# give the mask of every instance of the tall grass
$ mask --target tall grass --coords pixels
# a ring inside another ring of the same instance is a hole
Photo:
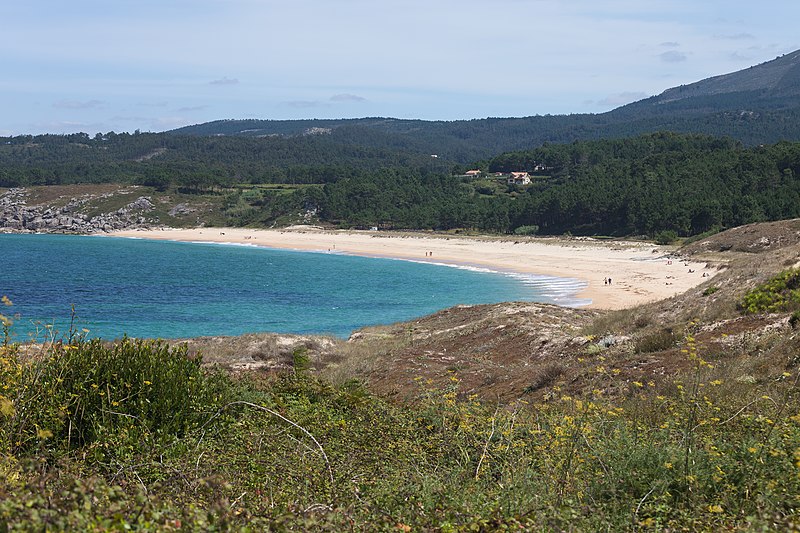
[[[433,530],[437,531],[518,529],[551,530],[644,530],[789,529],[798,525],[796,510],[800,493],[800,426],[796,371],[752,386],[725,379],[700,354],[688,325],[685,338],[676,339],[692,371],[663,383],[618,381],[613,387],[621,395],[607,398],[606,388],[571,397],[548,379],[541,384],[549,391],[541,403],[501,405],[469,394],[454,376],[444,389],[416,379],[419,395],[415,404],[394,404],[374,396],[353,380],[336,385],[316,378],[302,368],[268,380],[210,374],[178,348],[127,339],[110,347],[98,342],[55,345],[40,357],[28,361],[8,346],[3,353],[3,396],[12,400],[11,410],[2,412],[0,463],[0,528],[188,530]],[[608,363],[581,362],[611,381],[621,374]]]

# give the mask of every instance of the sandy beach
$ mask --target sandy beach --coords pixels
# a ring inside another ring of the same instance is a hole
[[[110,236],[193,242],[239,243],[274,248],[349,254],[370,257],[383,257],[459,265],[469,265],[504,272],[545,275],[584,280],[588,285],[576,296],[592,301],[588,307],[602,309],[621,309],[679,294],[705,281],[716,273],[716,269],[707,267],[705,263],[688,263],[669,257],[670,248],[644,243],[568,238],[521,238],[517,240],[493,237],[450,237],[433,234],[327,230],[303,226],[278,230],[261,230],[241,228],[212,228],[133,230],[114,232]],[[610,277],[611,284],[603,283]]]

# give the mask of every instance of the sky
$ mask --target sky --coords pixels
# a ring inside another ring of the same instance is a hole
[[[739,70],[800,49],[800,2],[790,0],[359,0],[4,0],[0,14],[0,132],[1,136],[44,133],[161,131],[221,119],[278,119],[383,117],[447,120],[605,112],[624,104],[663,92],[668,88]]]

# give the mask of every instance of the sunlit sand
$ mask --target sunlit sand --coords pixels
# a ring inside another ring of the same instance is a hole
[[[214,228],[131,230],[115,232],[110,236],[193,242],[237,243],[274,248],[347,254],[370,257],[385,257],[457,265],[468,265],[501,271],[582,279],[587,282],[586,288],[578,294],[578,298],[591,300],[590,308],[621,309],[679,294],[705,281],[716,273],[716,269],[701,263],[685,262],[669,256],[670,248],[643,243],[567,238],[530,238],[466,237],[416,233],[325,230],[308,226],[297,226],[289,229],[271,230],[236,228]]]

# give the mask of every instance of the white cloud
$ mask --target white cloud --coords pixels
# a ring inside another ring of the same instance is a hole
[[[235,78],[231,79],[232,78],[222,77],[224,78],[214,80],[209,82],[209,85],[225,86],[226,85],[235,85],[239,84],[239,80]]]
[[[674,51],[669,51],[659,54],[660,59],[664,62],[671,63],[683,62],[687,60],[687,56],[684,52]]]
[[[337,94],[330,97],[330,100],[336,102],[365,102],[367,99],[358,95],[343,93],[341,94]]]
[[[747,33],[737,33],[739,34],[727,35],[715,35],[714,38],[724,40],[736,40],[734,41],[743,40],[753,40],[756,38],[753,34]]]
[[[70,109],[81,110],[98,108],[103,106],[104,102],[97,100],[80,101],[74,100],[60,100],[53,103],[53,107],[61,109]]]

